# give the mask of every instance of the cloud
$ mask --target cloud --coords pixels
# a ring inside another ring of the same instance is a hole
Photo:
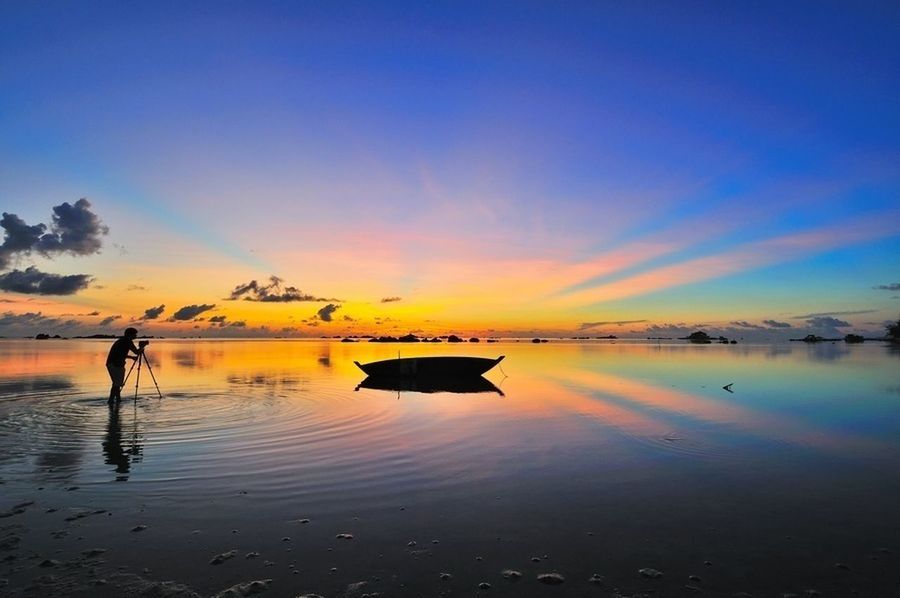
[[[165,303],[158,306],[146,309],[143,315],[137,319],[144,320],[151,320],[156,319],[162,314],[165,309]]]
[[[113,315],[107,317],[100,321],[98,325],[101,326],[107,326],[111,324],[113,322],[117,320],[122,318],[122,316],[120,315]]]
[[[226,300],[239,300],[267,302],[318,302],[333,301],[340,302],[339,299],[319,297],[305,293],[293,286],[282,286],[283,280],[273,274],[269,279],[269,284],[263,285],[254,280],[247,283],[237,285]]]
[[[209,322],[214,323],[224,323],[227,317],[228,316],[222,315],[216,315],[218,316],[213,316],[209,318]]]
[[[754,329],[765,329],[765,327],[747,322],[748,321],[731,321],[730,324],[739,328]]]
[[[801,319],[806,320],[814,318],[835,316],[844,315],[855,315],[873,313],[877,312],[879,310],[871,309],[866,310],[836,311],[831,312],[813,313],[803,315],[793,316],[792,319]]]
[[[230,323],[229,322],[228,326],[233,327],[238,327],[242,328],[247,326],[245,321],[235,321]]]
[[[141,285],[134,284],[132,284],[125,288],[126,291],[145,291],[150,290],[146,287]]]
[[[790,328],[793,326],[789,323],[776,321],[777,320],[768,319],[763,321],[763,323],[771,328]]]
[[[825,316],[823,317],[813,317],[806,320],[806,322],[810,327],[819,329],[849,327],[853,325],[851,323],[832,317]]]
[[[385,297],[380,300],[381,303],[384,303],[397,302],[402,300],[402,298],[398,296],[391,296],[389,297]]]
[[[877,285],[872,288],[878,290],[896,291],[900,291],[900,283],[892,283],[888,284]]]
[[[195,304],[191,305],[185,306],[176,311],[169,319],[169,321],[182,321],[191,320],[202,313],[215,308],[215,304]]]
[[[344,315],[342,319],[345,321],[348,321],[353,322],[357,320],[348,315]]]
[[[42,272],[32,265],[25,270],[13,270],[4,274],[0,275],[0,290],[26,294],[55,295],[70,295],[88,287],[93,279],[90,275],[83,274],[67,275],[61,275]]]
[[[320,320],[327,322],[331,322],[334,312],[340,308],[340,305],[330,303],[317,311],[317,315]]]
[[[647,322],[649,320],[643,319],[639,320],[631,320],[609,321],[587,322],[583,323],[579,325],[578,330],[586,330],[600,326],[609,325],[614,325],[621,326],[630,324]]]
[[[87,255],[97,253],[102,246],[102,236],[108,234],[108,229],[91,209],[91,203],[82,197],[73,205],[66,202],[52,208],[53,213],[50,227],[44,224],[29,225],[17,215],[4,212],[0,218],[0,227],[4,232],[3,242],[0,246],[0,270],[7,269],[15,255],[28,255],[35,251],[47,257],[57,254]],[[44,273],[31,266],[23,270],[13,270],[0,276],[0,290],[29,294],[56,295],[70,295],[87,288],[92,280],[91,276],[86,274],[64,275]]]
[[[23,324],[30,324],[43,323],[55,320],[44,315],[40,312],[29,312],[18,314],[11,312],[5,312],[0,315],[0,327]]]
[[[91,204],[87,199],[81,198],[73,205],[66,202],[52,208],[53,214],[49,233],[43,235],[34,247],[38,251],[45,255],[66,252],[76,255],[90,255],[98,252],[102,246],[102,236],[108,234],[108,227],[104,226],[97,215],[90,210]]]

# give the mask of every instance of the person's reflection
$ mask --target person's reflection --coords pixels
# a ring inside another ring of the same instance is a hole
[[[132,438],[132,446],[128,449],[123,448],[120,409],[118,403],[109,407],[109,416],[106,435],[102,445],[106,465],[115,465],[116,481],[127,481],[129,476],[132,457],[139,461],[141,449],[135,428]]]

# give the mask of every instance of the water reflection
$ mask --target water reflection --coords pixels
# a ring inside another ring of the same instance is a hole
[[[123,445],[122,407],[118,404],[108,408],[108,420],[105,437],[102,443],[102,449],[106,464],[115,466],[116,481],[128,481],[131,468],[131,463],[141,462],[143,455],[143,439],[138,427],[136,406],[133,407],[130,437],[126,439],[128,446]]]
[[[424,393],[438,393],[442,392],[462,394],[471,393],[496,393],[504,397],[503,392],[491,382],[482,376],[453,379],[411,379],[381,378],[369,376],[358,385],[355,390],[362,388],[398,392],[402,391]]]

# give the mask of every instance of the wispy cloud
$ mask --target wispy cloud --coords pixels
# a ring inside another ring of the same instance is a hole
[[[878,290],[896,291],[900,291],[900,283],[892,283],[888,284],[877,285],[872,288]]]
[[[630,320],[608,321],[586,322],[582,323],[578,326],[578,330],[587,330],[601,326],[611,325],[622,326],[631,324],[647,322],[649,320],[643,319],[637,320]]]
[[[402,300],[402,298],[398,296],[391,296],[389,297],[385,297],[380,300],[381,303],[385,303],[398,302]]]
[[[802,315],[792,316],[793,319],[797,319],[806,320],[815,318],[826,317],[839,316],[856,315],[872,313],[875,313],[879,310],[871,309],[867,309],[865,310],[858,310],[836,311],[806,314]]]
[[[262,285],[255,280],[235,286],[226,300],[238,300],[268,302],[340,302],[340,299],[320,297],[303,292],[295,286],[283,286],[284,280],[272,274],[269,279],[269,284]]]
[[[200,314],[215,308],[215,304],[193,304],[182,307],[175,311],[168,321],[172,322],[179,321],[185,321],[194,319]]]

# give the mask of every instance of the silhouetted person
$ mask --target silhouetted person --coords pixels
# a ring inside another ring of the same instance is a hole
[[[112,405],[121,401],[121,390],[124,385],[125,375],[125,367],[126,359],[136,359],[128,353],[133,351],[136,355],[141,352],[134,344],[134,340],[138,334],[137,328],[129,327],[124,332],[123,336],[118,338],[111,347],[107,358],[106,365],[112,383],[109,396],[108,403]]]

